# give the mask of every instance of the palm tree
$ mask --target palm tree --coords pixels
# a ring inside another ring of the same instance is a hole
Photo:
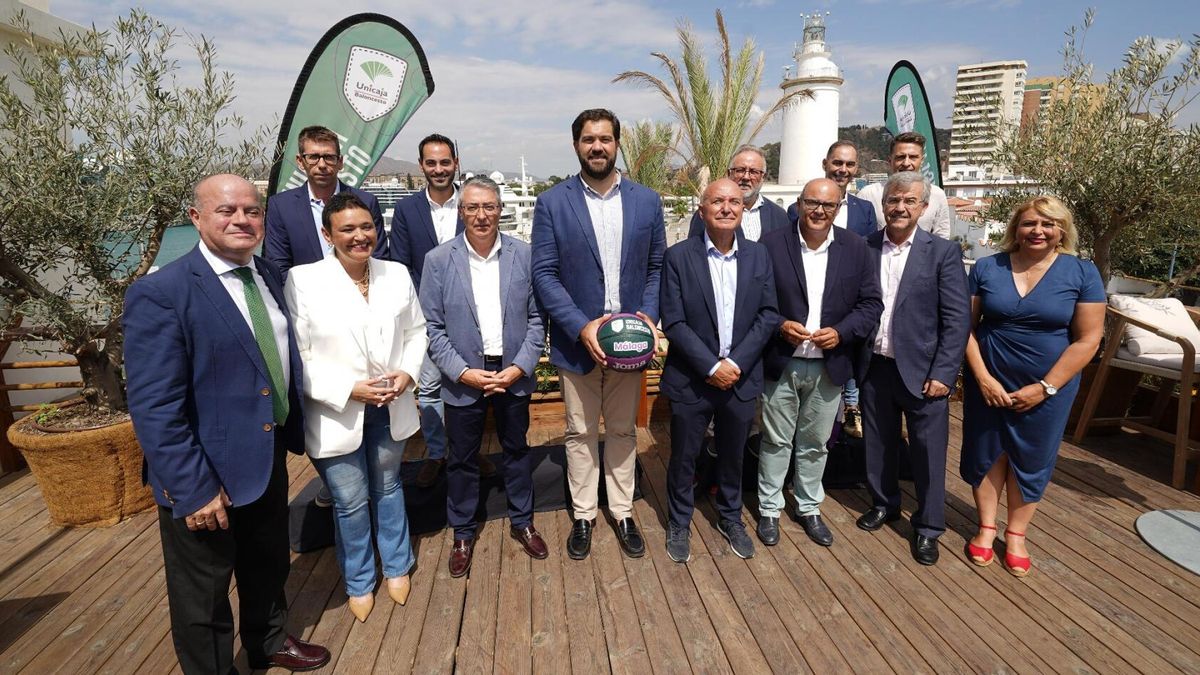
[[[625,71],[615,77],[613,82],[631,82],[656,90],[662,95],[679,124],[688,172],[696,182],[697,193],[701,192],[711,176],[724,175],[733,152],[740,144],[751,141],[774,115],[794,96],[812,94],[807,90],[786,94],[779,99],[750,127],[750,122],[755,100],[759,92],[764,66],[764,54],[756,51],[753,39],[748,38],[734,57],[722,13],[718,9],[715,14],[719,36],[721,79],[716,84],[709,79],[706,59],[689,22],[680,21],[677,32],[682,52],[682,66],[663,52],[651,52],[668,72],[670,83],[643,71]]]
[[[670,185],[673,172],[669,158],[676,146],[676,134],[670,123],[644,120],[623,132],[620,147],[626,171],[633,180],[658,192],[664,192]]]

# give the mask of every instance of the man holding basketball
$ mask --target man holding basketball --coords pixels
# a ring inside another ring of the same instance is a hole
[[[698,211],[705,225],[704,235],[688,238],[672,246],[665,254],[660,301],[663,329],[672,344],[661,379],[661,390],[670,398],[672,447],[667,480],[669,512],[666,546],[671,560],[684,563],[690,559],[689,528],[694,508],[694,477],[696,459],[701,450],[708,425],[715,417],[714,438],[716,453],[718,531],[729,541],[732,552],[742,558],[753,557],[754,546],[741,521],[743,451],[755,414],[755,401],[763,390],[762,352],[779,324],[774,276],[766,248],[738,232],[745,206],[739,185],[728,178],[715,181],[705,189]]]
[[[574,523],[566,546],[571,559],[584,559],[589,553],[597,508],[600,459],[599,422],[604,417],[606,433],[603,461],[608,505],[623,550],[632,558],[644,555],[644,543],[631,514],[636,470],[636,416],[641,374],[604,368],[605,355],[597,339],[598,327],[614,313],[637,313],[652,325],[657,322],[660,272],[666,242],[661,200],[656,193],[622,176],[614,169],[620,134],[620,122],[610,110],[592,109],[581,112],[572,124],[573,145],[582,167],[578,176],[565,180],[539,196],[535,207],[532,230],[532,272],[534,291],[550,326],[551,362],[558,368],[567,417],[566,450]]]

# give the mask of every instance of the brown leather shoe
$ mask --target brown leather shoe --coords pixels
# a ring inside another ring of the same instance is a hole
[[[268,661],[264,663],[250,663],[251,668],[256,670],[277,667],[292,671],[306,671],[318,669],[328,663],[331,656],[329,650],[322,646],[306,642],[287,634],[283,644],[279,650],[270,656]]]
[[[415,480],[415,486],[423,488],[427,488],[433,485],[441,474],[445,464],[445,459],[427,459],[424,460]]]
[[[484,455],[481,453],[477,455],[478,461],[478,465],[481,477],[489,477],[494,476],[497,472],[497,468],[495,464]]]
[[[449,571],[451,576],[455,578],[464,576],[470,569],[473,553],[474,538],[471,539],[455,540],[452,549],[449,561]]]
[[[532,524],[524,528],[510,527],[510,533],[512,537],[522,544],[525,551],[529,556],[535,559],[544,559],[548,557],[548,548],[542,537],[541,537]]]

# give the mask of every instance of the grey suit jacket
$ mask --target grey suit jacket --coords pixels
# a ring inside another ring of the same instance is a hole
[[[482,368],[484,364],[483,343],[474,300],[468,254],[468,244],[463,236],[457,236],[431,250],[425,257],[419,296],[426,319],[430,357],[443,373],[442,399],[447,404],[463,406],[475,402],[483,392],[458,381],[464,368]],[[543,352],[545,341],[544,324],[533,295],[531,280],[531,257],[529,244],[501,233],[500,262],[500,297],[502,301],[503,366],[516,365],[527,374],[508,389],[509,393],[521,396],[531,395],[535,388],[534,370]]]

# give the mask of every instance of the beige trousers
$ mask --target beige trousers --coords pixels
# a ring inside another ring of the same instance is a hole
[[[568,477],[575,519],[593,520],[597,513],[599,470],[599,427],[602,415],[605,423],[604,471],[609,512],[615,520],[631,517],[636,468],[636,421],[642,372],[620,372],[605,368],[597,367],[585,375],[560,370],[567,425],[565,440]]]

